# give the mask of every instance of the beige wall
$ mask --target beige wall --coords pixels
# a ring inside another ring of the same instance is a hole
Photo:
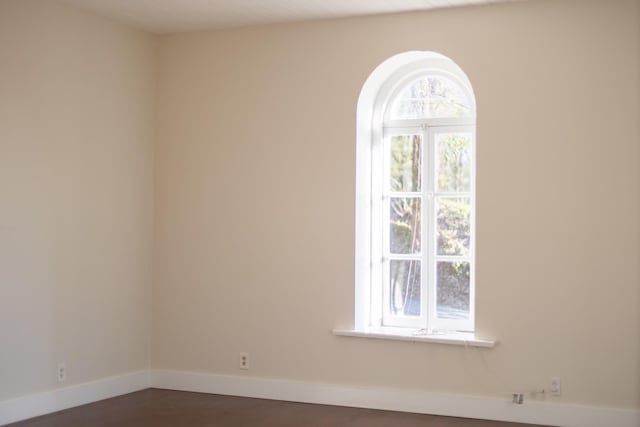
[[[125,28],[49,0],[1,0],[0,11],[0,400],[57,387],[56,370],[58,362],[66,362],[68,385],[146,368],[149,362],[153,193],[153,155],[155,88],[155,49],[153,37]]]
[[[156,197],[153,367],[324,382],[498,396],[505,392],[544,388],[552,376],[562,376],[564,396],[556,401],[640,409],[639,195],[638,1],[543,1],[166,36],[161,38]],[[493,350],[334,337],[332,327],[353,325],[355,110],[359,90],[370,72],[388,56],[408,50],[434,50],[451,57],[466,71],[476,91],[478,110],[477,334],[501,341]],[[237,369],[239,351],[251,352],[251,371]]]

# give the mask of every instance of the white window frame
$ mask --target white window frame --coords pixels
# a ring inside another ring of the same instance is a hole
[[[373,327],[390,326],[419,329],[458,331],[473,331],[475,326],[475,207],[475,99],[469,79],[459,66],[445,56],[432,52],[407,52],[390,58],[377,67],[363,86],[358,103],[357,125],[356,212],[356,261],[355,330],[363,330]],[[435,190],[426,176],[434,171],[434,139],[437,132],[449,130],[471,133],[471,178],[470,199],[471,207],[470,230],[471,236],[470,253],[466,260],[470,261],[470,302],[469,320],[450,320],[438,319],[436,315],[435,280],[436,260],[444,257],[435,255],[435,219],[430,223],[423,222],[423,240],[429,247],[423,247],[422,268],[430,277],[423,275],[422,307],[421,316],[391,318],[383,313],[383,304],[385,299],[384,262],[384,233],[389,233],[383,225],[384,193],[385,186],[384,147],[386,139],[393,134],[422,134],[423,178],[422,186],[423,216],[428,212],[434,212]],[[408,83],[425,74],[444,76],[458,84],[471,104],[471,115],[463,118],[451,118],[392,120],[388,118],[390,103]]]

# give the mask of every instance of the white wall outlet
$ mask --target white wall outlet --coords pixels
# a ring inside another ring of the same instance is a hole
[[[57,369],[57,374],[58,382],[63,383],[61,382],[65,382],[66,378],[66,368],[65,363],[59,363]]]
[[[561,380],[560,377],[553,377],[551,379],[550,394],[557,397],[561,396],[562,392]]]
[[[241,369],[248,370],[249,368],[249,353],[247,352],[241,352],[239,356],[239,368]]]

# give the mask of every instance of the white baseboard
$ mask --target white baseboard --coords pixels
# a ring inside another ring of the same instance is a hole
[[[573,405],[526,400],[524,405],[515,405],[504,399],[406,390],[351,386],[238,376],[221,375],[165,370],[145,370],[4,401],[0,401],[0,425],[6,424],[121,395],[151,387],[166,389],[332,405],[399,411],[491,420],[516,422],[563,427],[640,427],[640,411],[634,410]]]
[[[0,425],[2,425],[54,412],[81,405],[145,389],[150,387],[150,375],[148,370],[125,374],[44,392],[37,393],[0,402]]]
[[[640,427],[640,411],[564,404],[535,401],[527,401],[522,405],[511,404],[507,399],[404,390],[338,385],[238,376],[233,376],[162,370],[151,370],[152,387],[166,389],[311,403],[409,412],[491,420],[517,422],[563,427]]]

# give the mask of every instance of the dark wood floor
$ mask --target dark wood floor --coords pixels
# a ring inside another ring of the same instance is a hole
[[[352,426],[361,427],[413,427],[417,426],[428,427],[541,427],[528,424],[508,423],[364,409],[298,403],[154,389],[150,389],[74,408],[9,425],[13,427],[85,427],[90,426],[111,427],[144,426],[163,427],[170,426],[199,427],[285,427],[289,426],[318,427]]]

